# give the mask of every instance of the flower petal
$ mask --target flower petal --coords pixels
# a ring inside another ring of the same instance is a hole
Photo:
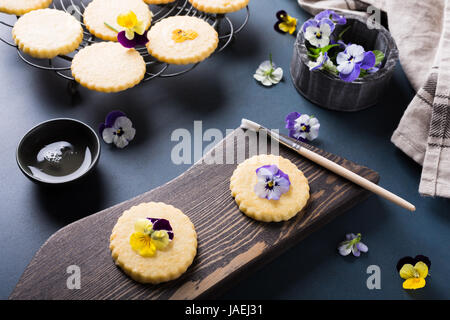
[[[406,289],[419,289],[424,287],[426,283],[425,279],[423,278],[408,278],[410,279],[406,279],[403,283],[403,288]]]
[[[364,53],[364,57],[362,61],[361,62],[360,67],[363,69],[369,69],[375,66],[376,59],[375,54],[371,51],[369,51]]]
[[[356,245],[359,251],[364,252],[368,252],[368,248],[364,243],[360,242],[359,241]]]
[[[130,40],[127,38],[126,33],[125,31],[118,32],[117,39],[120,44],[126,48],[134,48],[136,45],[137,44],[136,37],[134,39]]]
[[[352,251],[352,246],[350,246],[348,241],[341,242],[338,248],[339,253],[343,256],[345,256],[349,255]]]
[[[345,52],[339,52],[336,58],[336,61],[338,65],[345,63],[347,63],[350,57],[350,55]]]
[[[303,25],[302,28],[303,32],[306,32],[307,28],[312,27],[313,27],[317,28],[319,25],[318,21],[310,19],[311,20],[307,20]]]
[[[130,119],[125,116],[124,116],[117,118],[114,124],[114,127],[117,128],[121,128],[125,131],[128,129],[132,128],[132,123]]]
[[[413,265],[409,264],[404,264],[406,265],[403,265],[399,272],[400,277],[404,279],[414,278],[417,275],[417,271],[415,270]]]
[[[121,136],[115,135],[113,141],[113,142],[116,146],[117,147],[122,149],[122,148],[126,147],[129,143],[127,139],[125,137]]]
[[[114,136],[115,129],[113,128],[105,128],[102,133],[102,137],[105,142],[109,144],[113,142],[115,135]]]
[[[329,37],[334,30],[335,26],[333,22],[329,19],[322,19],[319,27],[323,35]]]
[[[420,261],[415,264],[414,269],[418,272],[420,277],[422,278],[426,278],[428,274],[428,267],[424,262]]]
[[[106,117],[105,122],[105,126],[110,128],[114,126],[116,119],[123,116],[126,116],[123,112],[116,110],[109,112],[108,115]]]
[[[359,64],[355,64],[354,67],[353,71],[349,74],[345,74],[341,73],[339,75],[342,80],[347,82],[351,82],[358,78],[360,74],[360,68]]]

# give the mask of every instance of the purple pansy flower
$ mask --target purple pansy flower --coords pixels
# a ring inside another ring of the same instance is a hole
[[[342,25],[347,23],[345,22],[347,22],[345,17],[338,14],[335,11],[331,10],[324,10],[316,15],[314,18],[316,20],[320,21],[324,19],[331,19],[334,23]]]
[[[362,46],[354,44],[351,44],[346,47],[345,51],[341,52],[337,55],[336,61],[338,65],[337,70],[339,71],[339,75],[342,80],[347,82],[351,82],[358,78],[360,74],[361,69],[369,70],[374,67],[376,60],[375,54],[371,51],[366,52]]]
[[[309,20],[304,23],[302,30],[303,30],[305,39],[308,40],[311,45],[320,48],[327,46],[330,42],[330,36],[333,31],[335,27],[334,23],[329,19],[324,19],[320,21],[314,20]]]
[[[153,230],[158,231],[162,230],[166,231],[169,237],[169,240],[173,240],[174,236],[173,230],[171,226],[169,221],[167,219],[159,218],[147,218],[153,225]]]
[[[126,36],[126,31],[122,31],[118,33],[117,38],[118,42],[123,46],[127,48],[134,48],[138,46],[145,46],[148,41],[147,34],[148,31],[144,32],[144,34],[140,35],[137,33],[135,33],[134,38],[130,40]]]
[[[129,143],[129,141],[133,140],[135,136],[136,130],[133,128],[131,120],[121,111],[111,111],[107,116],[105,122],[101,124],[99,130],[102,137],[105,142],[109,144],[114,143],[118,148],[122,148],[126,147]]]
[[[282,171],[275,165],[264,165],[266,166],[259,167],[256,171],[258,181],[257,182],[254,188],[254,191],[258,197],[263,198],[270,200],[279,200],[282,195],[290,190],[290,183],[289,176]]]
[[[361,239],[361,234],[359,233],[356,235],[352,233],[346,235],[346,240],[340,243],[338,247],[338,249],[339,253],[343,256],[348,256],[351,252],[356,257],[360,256],[361,252],[368,252],[368,248],[365,244],[360,241]]]
[[[297,112],[291,112],[286,116],[285,120],[286,124],[286,128],[289,129],[289,136],[295,139],[305,142],[308,140],[311,141],[317,138],[319,134],[320,124],[319,120],[316,117],[305,114],[301,114]]]

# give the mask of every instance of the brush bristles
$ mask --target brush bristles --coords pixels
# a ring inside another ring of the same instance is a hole
[[[243,118],[241,121],[241,126],[239,126],[243,129],[251,130],[257,132],[258,132],[261,127],[262,126],[257,123]]]

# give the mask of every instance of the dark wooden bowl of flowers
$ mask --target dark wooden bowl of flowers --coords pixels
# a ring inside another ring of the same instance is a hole
[[[296,88],[305,98],[322,107],[329,109],[343,111],[358,111],[374,105],[378,102],[389,82],[398,60],[398,50],[395,42],[388,30],[379,24],[372,22],[372,28],[368,27],[366,20],[358,16],[350,15],[341,16],[331,11],[326,11],[307,21],[298,32],[290,68],[292,79]],[[329,42],[322,38],[329,37]],[[331,26],[330,20],[335,26]]]

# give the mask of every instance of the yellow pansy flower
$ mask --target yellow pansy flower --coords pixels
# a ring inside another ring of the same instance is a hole
[[[151,257],[155,255],[157,250],[162,250],[168,246],[173,237],[173,232],[169,221],[165,219],[149,218],[135,220],[134,229],[134,233],[131,234],[129,242],[133,250],[143,257]]]
[[[288,15],[285,10],[281,10],[277,12],[276,16],[278,20],[275,25],[274,27],[276,31],[283,33],[287,33],[292,34],[295,32],[297,25],[297,19]]]
[[[403,289],[416,289],[423,288],[426,283],[425,279],[428,274],[428,266],[424,262],[420,261],[413,266],[412,264],[404,264],[399,272],[401,278],[406,279],[403,283]]]
[[[133,40],[136,33],[140,35],[143,35],[145,31],[145,26],[143,21],[139,20],[138,19],[136,15],[133,11],[129,11],[129,12],[125,14],[121,14],[117,17],[117,21],[118,25],[124,28],[126,37],[129,40]]]

